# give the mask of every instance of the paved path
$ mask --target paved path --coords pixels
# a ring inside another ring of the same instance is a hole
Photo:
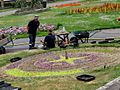
[[[102,30],[97,33],[93,36],[90,38],[108,38],[115,37],[119,38],[120,36],[120,29],[105,29],[107,30]]]
[[[60,2],[49,3],[48,2],[47,7],[51,7],[57,5],[69,3],[79,2],[81,0],[68,0]],[[4,12],[0,12],[0,17],[6,16],[9,15],[15,14],[15,13],[18,9],[14,10]]]
[[[20,39],[14,40],[14,44],[17,45],[12,47],[10,46],[6,46],[7,53],[8,52],[14,52],[22,50],[28,50],[29,46],[28,48],[29,43],[28,45],[29,39],[27,38],[23,38],[25,39]],[[41,42],[40,41],[41,39],[44,40],[44,37],[37,37],[36,40],[37,43]],[[38,44],[36,44],[36,47],[38,47]],[[10,44],[11,46],[11,43]],[[41,44],[39,44],[39,45],[40,45]]]
[[[1,17],[13,14],[18,10],[16,9],[17,10],[13,10],[4,12],[0,12],[0,17]]]
[[[115,37],[116,38],[120,38],[120,29],[109,29],[107,30],[102,30],[97,33],[91,37],[89,38],[92,39],[97,39],[95,40],[101,39]],[[25,39],[20,39],[14,40],[15,45],[19,45],[19,46],[10,47],[6,47],[8,52],[16,52],[14,51],[24,50],[28,49],[28,45],[29,39],[27,38],[23,38]],[[39,43],[41,39],[44,39],[44,37],[37,37],[36,42]],[[25,45],[21,45],[22,44],[27,44]],[[38,45],[39,44],[35,45],[38,46]],[[92,33],[91,32],[91,34],[92,34]]]
[[[120,90],[120,77],[117,78],[110,82],[106,84],[106,85],[99,88],[96,90]]]

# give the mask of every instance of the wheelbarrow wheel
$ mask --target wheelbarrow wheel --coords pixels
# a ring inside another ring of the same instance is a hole
[[[72,37],[70,40],[70,41],[73,45],[74,47],[78,47],[79,46],[78,39],[76,37]]]
[[[6,53],[6,49],[2,46],[0,46],[0,54],[5,54]]]
[[[7,53],[6,52],[6,50],[4,46],[3,48],[3,54]]]

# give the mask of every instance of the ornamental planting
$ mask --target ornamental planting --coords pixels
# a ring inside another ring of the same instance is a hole
[[[82,52],[78,50],[72,50],[74,51],[69,50],[71,51],[67,51],[67,58],[68,56],[67,60],[65,55],[66,55],[65,51],[54,52],[50,52],[37,55],[24,59],[21,61],[16,62],[6,66],[4,72],[5,74],[16,77],[36,77],[57,76],[61,76],[75,74],[83,72],[83,70],[93,69],[101,67],[101,66],[104,67],[104,64],[105,66],[107,61],[108,63],[112,64],[110,63],[116,60],[112,59],[111,60],[111,56],[105,55],[103,53],[87,52]]]
[[[105,4],[93,7],[85,8],[79,8],[71,9],[65,12],[68,14],[72,14],[83,13],[104,13],[114,11],[119,11],[120,9],[120,4],[116,3],[117,4],[113,3],[105,3]]]

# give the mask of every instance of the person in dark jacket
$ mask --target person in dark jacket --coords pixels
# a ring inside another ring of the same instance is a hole
[[[55,36],[52,32],[52,30],[49,30],[48,34],[45,38],[43,43],[43,41],[40,42],[42,42],[44,46],[43,49],[46,49],[55,48]]]
[[[40,24],[38,18],[39,20],[39,16],[36,15],[33,20],[32,20],[28,23],[28,27],[29,41],[29,49],[34,49],[36,36],[37,30]]]

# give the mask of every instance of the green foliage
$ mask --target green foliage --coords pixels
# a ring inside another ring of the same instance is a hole
[[[40,5],[42,1],[43,0],[31,0],[31,8],[34,8],[40,6]]]
[[[16,0],[15,7],[20,8],[28,7],[27,6],[27,4],[26,0]]]
[[[29,8],[33,9],[36,8],[40,8],[41,6],[41,1],[43,0],[31,0],[31,2],[26,2],[26,0],[16,0],[16,4],[14,5],[18,8],[22,8],[21,9],[25,8]]]

